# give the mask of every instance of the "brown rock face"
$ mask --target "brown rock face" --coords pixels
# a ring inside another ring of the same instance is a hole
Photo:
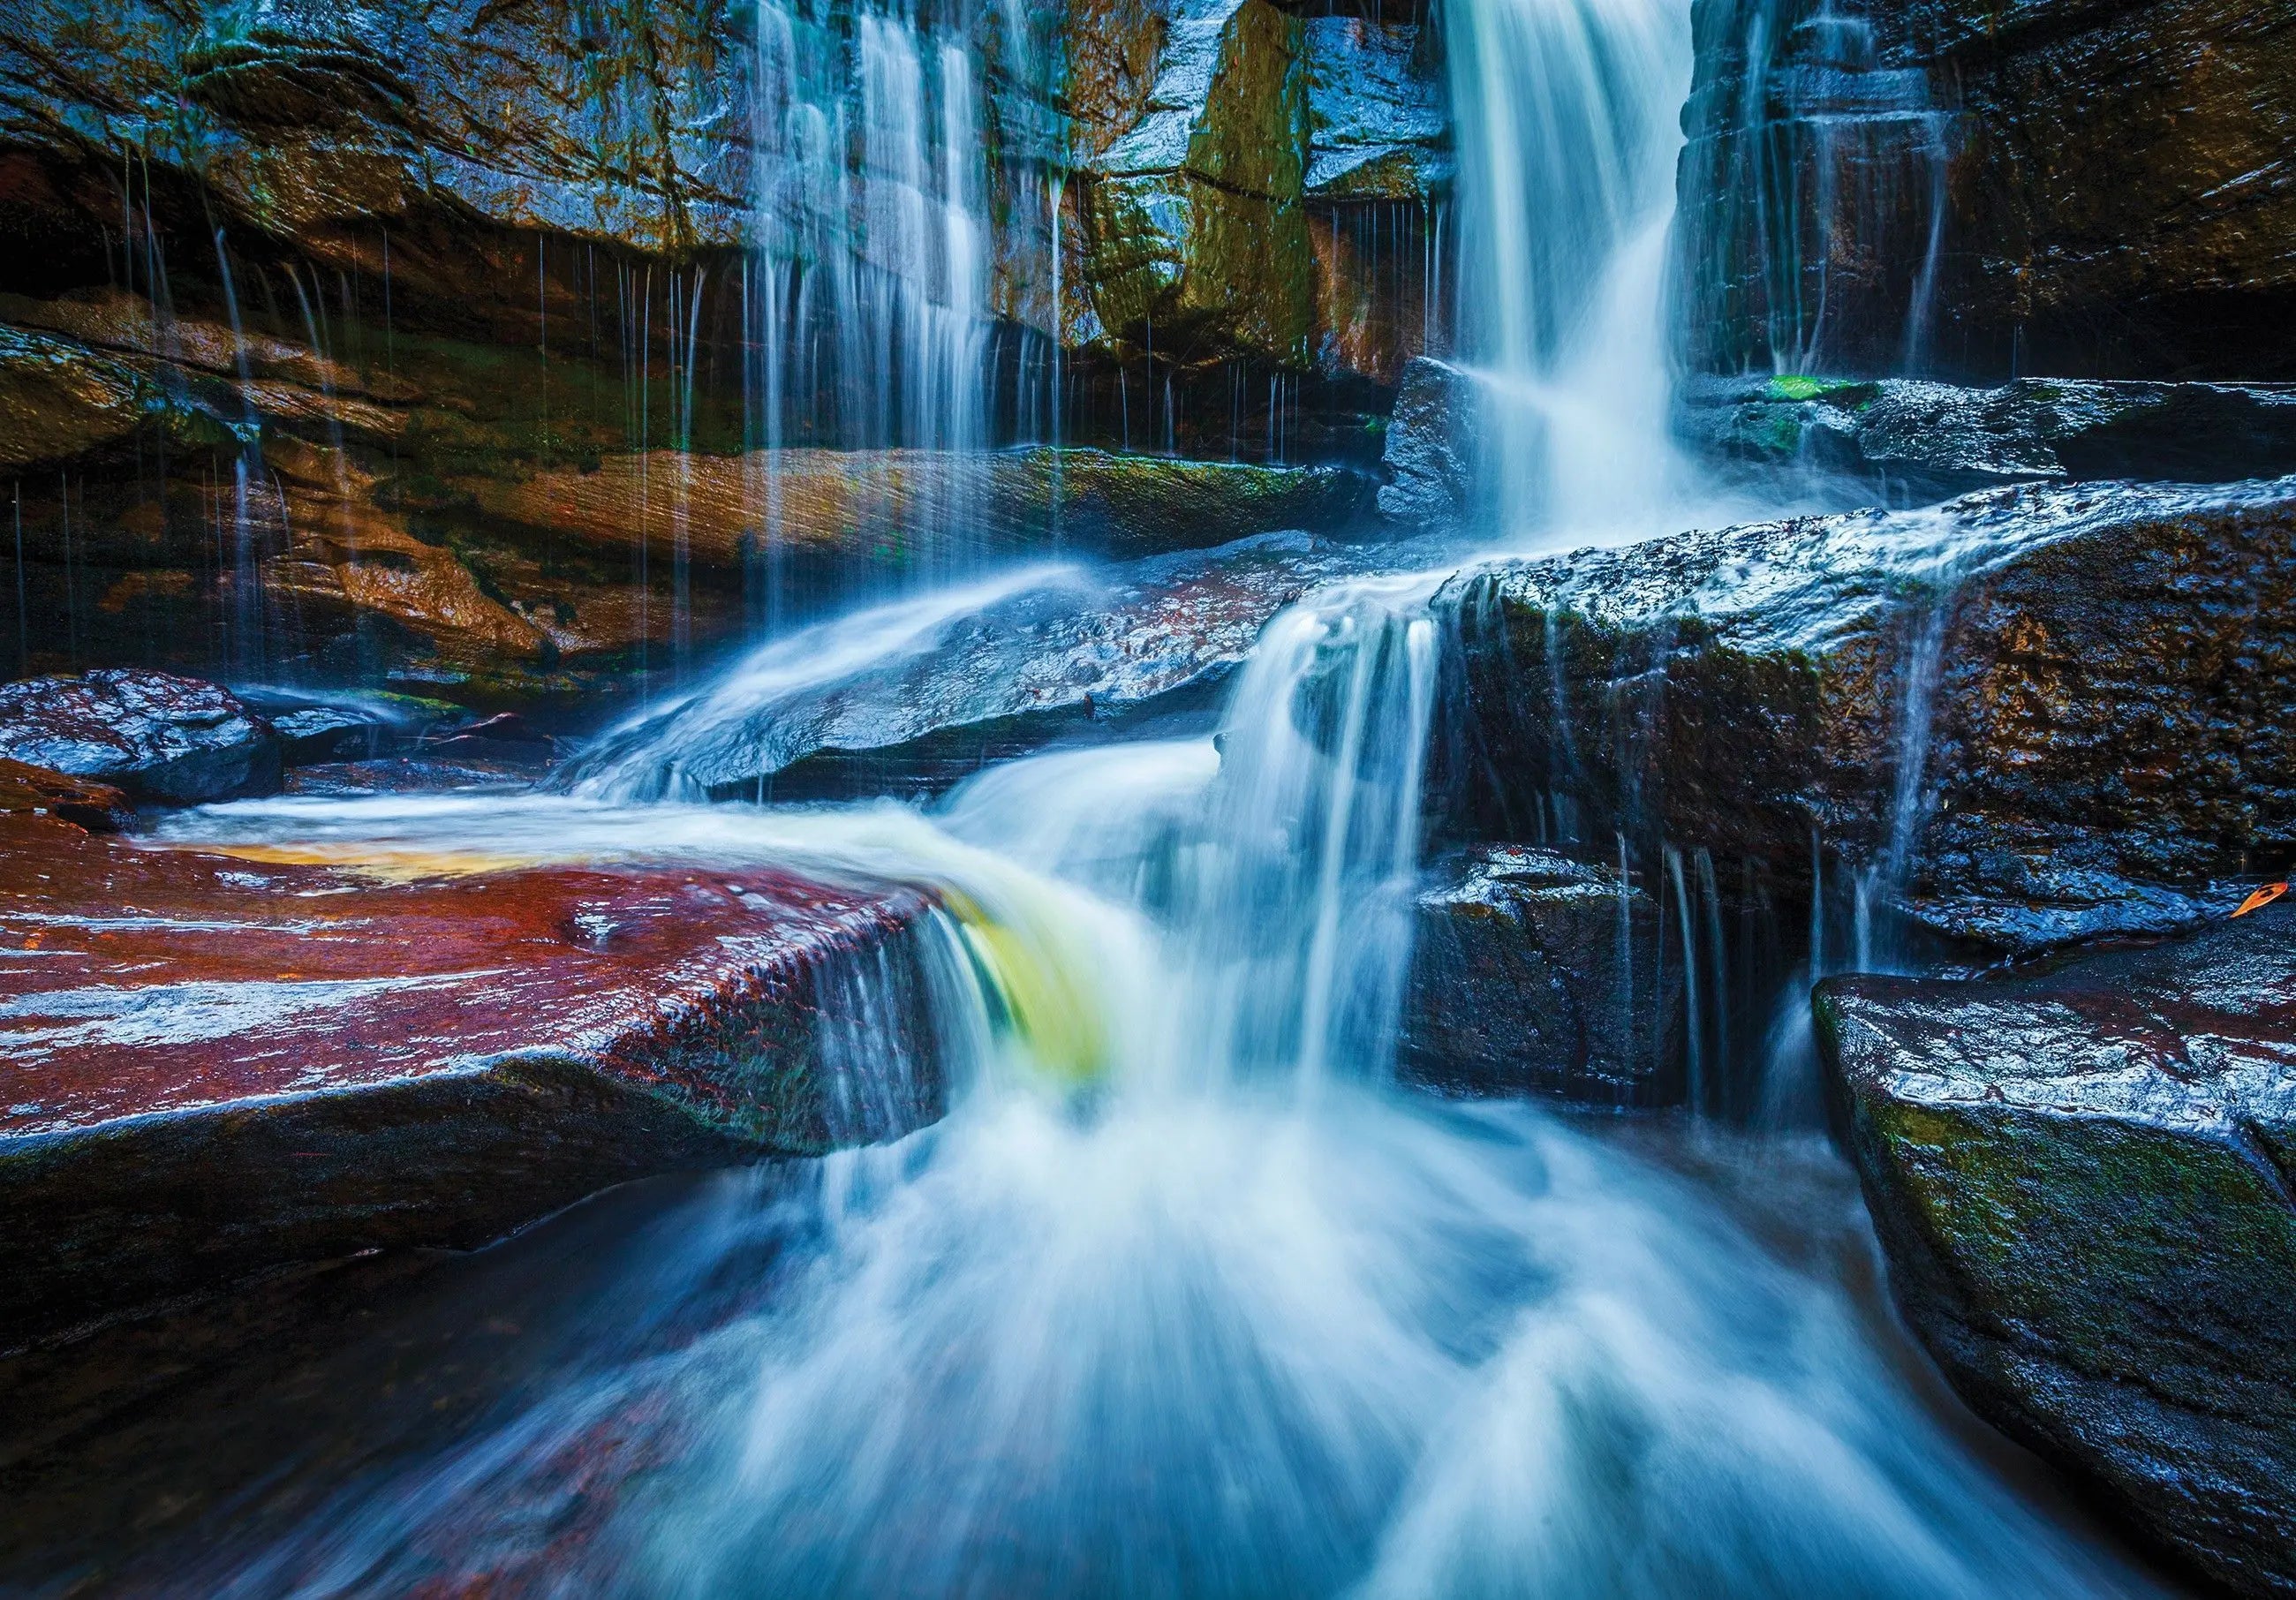
[[[13,816],[52,816],[93,833],[117,833],[131,825],[135,815],[125,793],[116,788],[12,759],[0,759],[0,811]]]
[[[1684,536],[1625,549],[1505,564],[1453,579],[1462,664],[1458,823],[1500,840],[1551,837],[1557,820],[1603,858],[1623,832],[1647,866],[1670,843],[1693,884],[1705,850],[1720,885],[1775,874],[1778,907],[1806,906],[1814,849],[1874,875],[1878,891],[1935,932],[2020,952],[2106,934],[2170,931],[2211,915],[2213,883],[2296,852],[2296,775],[2278,728],[2296,700],[2296,480],[2218,488],[2095,485],[1993,491],[1919,513],[1863,513]]]
[[[1685,334],[1702,367],[1890,372],[1906,365],[1991,381],[2035,372],[2068,376],[2276,378],[2296,371],[2285,332],[2296,303],[2296,12],[2234,0],[2018,0],[2004,6],[1955,0],[1821,5],[1803,0],[1699,0],[1699,77],[1685,119],[1692,138],[1683,160]]]
[[[801,1153],[898,1135],[938,1115],[943,1093],[931,1030],[926,903],[910,891],[832,890],[767,871],[521,869],[385,884],[324,868],[137,847],[44,816],[0,815],[0,941],[39,957],[9,963],[0,987],[0,1202],[12,1223],[0,1242],[0,1344],[281,1265],[393,1244],[473,1246],[606,1185],[650,1172]],[[880,977],[865,991],[852,981],[855,960]]]

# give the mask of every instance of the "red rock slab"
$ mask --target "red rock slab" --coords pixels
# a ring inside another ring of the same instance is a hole
[[[824,1150],[898,1135],[937,1117],[943,1100],[925,975],[925,898],[914,890],[834,889],[775,872],[533,867],[385,885],[338,869],[137,846],[45,816],[0,814],[0,1346],[279,1265],[389,1245],[474,1246],[609,1184],[652,1172]]]

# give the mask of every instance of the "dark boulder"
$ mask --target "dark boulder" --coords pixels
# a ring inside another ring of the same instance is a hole
[[[432,874],[397,882],[253,850],[239,857],[94,837],[55,818],[0,814],[0,947],[40,954],[0,970],[0,1347],[283,1265],[394,1245],[473,1247],[608,1185],[650,1173],[800,1153],[900,1135],[938,1116],[944,1094],[932,986],[939,949],[924,898],[906,889],[831,889],[775,871],[541,866],[474,874],[445,862],[400,866]]]
[[[1407,363],[1386,435],[1382,462],[1390,480],[1378,493],[1378,510],[1390,520],[1410,524],[1438,524],[1460,519],[1472,508],[1478,481],[1479,396],[1477,380],[1464,369],[1423,356]]]
[[[1538,1094],[1597,1106],[1644,1106],[1679,1100],[1679,957],[1671,981],[1662,966],[1660,931],[1652,900],[1610,867],[1597,867],[1549,849],[1501,844],[1476,850],[1442,869],[1439,882],[1418,899],[1414,957],[1398,1063],[1406,1078],[1451,1093],[1475,1095]]]
[[[1829,1084],[1887,1254],[1897,1301],[1955,1385],[1980,1413],[2101,1490],[2144,1532],[2230,1588],[2258,1596],[2296,1592],[2296,911],[2273,907],[2180,945],[2111,953],[2040,977],[1970,982],[1859,977],[1828,981],[1816,992],[1817,1034]]]
[[[1753,880],[1786,926],[1807,919],[1814,852],[1846,868],[1830,884],[1943,935],[2018,952],[2104,934],[2165,931],[2202,921],[2216,898],[2210,884],[2296,850],[2296,756],[2282,734],[2296,710],[2296,480],[2214,488],[2116,484],[1992,490],[1924,512],[1818,517],[1685,535],[1632,547],[1496,564],[1455,577],[1439,596],[1458,632],[1459,685],[1434,799],[1453,837],[1536,838],[1562,795],[1576,837],[1604,848],[1623,833],[1646,864],[1663,844],[1708,851],[1724,887]]]
[[[281,746],[271,727],[228,690],[212,683],[136,669],[102,669],[81,676],[36,678],[0,685],[0,756],[116,784],[139,799],[162,803],[188,804],[275,792],[280,784]]]
[[[1678,415],[1685,437],[1710,454],[1735,461],[1812,468],[1863,480],[1899,498],[1926,499],[2009,482],[2129,478],[2215,483],[2296,472],[2296,386],[2023,380],[1988,390],[1908,379],[1866,382],[1789,377],[1695,381],[1684,387]]]

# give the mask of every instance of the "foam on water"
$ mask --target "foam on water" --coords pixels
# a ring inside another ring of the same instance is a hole
[[[688,857],[925,883],[958,911],[976,958],[982,1062],[944,1124],[896,1145],[819,1162],[791,1191],[721,1186],[630,1295],[649,1325],[774,1239],[770,1289],[678,1342],[594,1354],[506,1403],[459,1440],[358,1479],[261,1547],[206,1558],[218,1594],[384,1594],[536,1560],[562,1592],[711,1596],[1780,1595],[2100,1594],[2142,1585],[2031,1508],[1907,1387],[1834,1281],[1767,1250],[1680,1178],[1528,1105],[1462,1109],[1414,1099],[1387,1083],[1432,669],[1423,578],[1340,585],[1281,617],[1234,695],[1220,739],[1053,753],[987,772],[929,816],[893,804],[811,810],[622,805],[565,798],[239,804],[180,818],[177,839],[368,863]],[[565,1465],[601,1452],[626,1460],[598,1514]],[[582,1538],[554,1547],[560,1520],[586,1517]]]

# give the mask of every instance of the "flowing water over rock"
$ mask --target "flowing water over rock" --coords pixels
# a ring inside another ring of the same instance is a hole
[[[448,1406],[459,1427],[354,1425],[365,1441],[338,1467],[309,1466],[265,1506],[222,1497],[217,1543],[159,1545],[147,1568],[215,1595],[396,1594],[427,1586],[651,1595],[1875,1594],[2137,1592],[2142,1580],[2030,1506],[1876,1335],[1839,1274],[1866,1251],[1833,1169],[1790,1145],[1689,1159],[1795,1193],[1794,1245],[1704,1202],[1701,1179],[1529,1106],[1447,1109],[1388,1087],[1398,989],[1410,944],[1421,775],[1436,669],[1431,575],[1343,582],[1280,616],[1232,693],[1219,736],[1056,753],[989,770],[928,816],[883,802],[827,811],[626,807],[567,799],[226,806],[184,817],[175,841],[293,849],[317,860],[746,860],[927,888],[955,916],[977,986],[973,1056],[946,1122],[894,1145],[703,1189],[622,1237],[632,1241],[557,1313],[580,1333]]]
[[[1948,792],[1976,735],[1931,702],[2010,617],[2125,625],[2076,587],[2139,511],[2159,561],[2239,534],[2209,583],[2237,588],[2278,549],[2282,490],[2031,491],[1938,512],[1806,520],[1460,572],[1457,548],[1269,531],[1205,550],[1153,513],[1096,548],[1168,550],[1122,567],[1072,562],[1057,523],[1074,452],[1041,452],[1054,563],[1002,569],[1039,500],[982,453],[1007,432],[1062,444],[1062,319],[1112,298],[1064,299],[1054,37],[1015,11],[772,3],[747,42],[746,250],[663,268],[614,263],[629,420],[611,455],[550,456],[487,504],[630,546],[639,677],[660,644],[683,673],[734,567],[763,636],[721,674],[643,707],[530,793],[240,801],[175,815],[119,853],[272,865],[296,895],[357,904],[358,883],[480,883],[439,916],[521,872],[657,886],[651,923],[675,952],[734,960],[744,887],[705,924],[684,872],[783,874],[824,904],[892,905],[914,950],[903,982],[865,939],[821,965],[805,1038],[820,1102],[798,1136],[583,1168],[585,1176],[882,1143],[610,1194],[467,1260],[338,1264],[317,1298],[379,1290],[367,1331],[275,1370],[242,1347],[100,1439],[38,1439],[0,1579],[33,1592],[1085,1596],[2147,1594],[2149,1580],[1948,1395],[1883,1308],[1866,1217],[1808,1116],[1759,1139],[1714,1126],[1751,1079],[1729,1013],[1757,981],[1723,931],[1729,839],[1799,861],[1815,792],[1858,857],[1855,893],[2012,946],[2200,915],[2117,856],[2054,920],[1980,925],[1931,836],[1994,841]],[[1441,51],[1250,0],[1117,15],[1144,119],[1095,158],[1085,262],[1151,233],[1192,253],[1136,262],[1150,436],[1178,437],[1155,316],[1304,220],[1301,185],[1329,185],[1341,45],[1382,61],[1410,163],[1439,160],[1422,71],[1447,71],[1457,159],[1459,365],[1415,364],[1423,410],[1467,393],[1474,447],[1423,449],[1415,499],[1503,547],[1674,534],[1710,492],[1669,447],[1664,267],[1693,35],[1685,0],[1470,0],[1445,7]],[[1491,1045],[1488,1016],[1562,979],[1595,974],[1553,1009],[1608,1102],[1688,1102],[1691,1117],[1596,1122],[1526,1104],[1449,1104],[1395,1080],[1459,1081],[1416,1055]],[[859,496],[801,485],[792,444],[871,451],[903,587],[800,629],[784,625],[800,500],[835,545]],[[1464,688],[1490,770],[1464,884],[1431,894],[1420,858],[1445,789],[1447,692]],[[1531,930],[1514,965],[1414,1009],[1414,942],[1434,922],[1501,911]],[[586,881],[528,919],[577,984],[644,954]],[[463,609],[550,661],[575,613],[494,592],[410,534],[390,582],[459,572]],[[494,1033],[395,1019],[437,1076],[516,1069],[537,1035],[504,1005]],[[739,425],[695,398],[705,334],[732,300],[742,353]],[[353,514],[340,419],[331,451],[283,446],[297,496]],[[1824,841],[1809,838],[1809,942],[1788,989],[1828,970]],[[1913,113],[1910,82],[1851,74],[1813,104]],[[1284,361],[1306,359],[1299,281],[1254,308]],[[250,564],[266,487],[244,478],[213,499]],[[1209,86],[1269,77],[1286,130],[1260,128]],[[1644,782],[1658,729],[1702,760],[1677,792]],[[1796,429],[1848,428],[1835,390],[1786,389]],[[24,788],[37,815],[66,804],[113,825],[120,796]],[[1284,458],[1292,377],[1269,380],[1267,450]],[[535,243],[539,373],[548,378],[550,270]],[[737,1066],[790,1064],[754,1040],[715,1041]],[[674,1051],[618,1056],[615,1082],[654,1073]],[[1777,323],[1773,346],[1818,349],[1824,329]],[[1131,321],[1107,332],[1124,406]],[[2246,775],[2194,803],[2246,804]],[[1747,454],[1784,423],[1749,412]]]

